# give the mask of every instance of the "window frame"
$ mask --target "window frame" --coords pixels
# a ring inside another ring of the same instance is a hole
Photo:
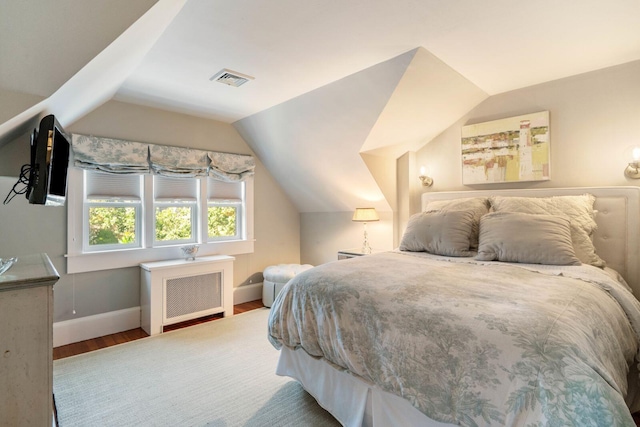
[[[83,252],[90,253],[123,250],[137,248],[141,248],[143,243],[142,228],[142,201],[123,201],[115,200],[113,201],[99,201],[101,202],[87,201],[83,202],[83,219],[82,223],[83,231]],[[136,238],[134,242],[130,244],[90,245],[89,240],[90,235],[89,228],[89,212],[92,207],[107,207],[111,208],[124,207],[133,207],[135,210],[136,221],[135,222],[135,234]]]
[[[202,220],[198,207],[202,200],[201,194],[202,178],[186,178],[166,177],[158,175],[151,175],[150,178],[153,184],[153,204],[149,214],[145,220],[152,224],[152,228],[153,232],[148,235],[147,246],[153,247],[191,244],[198,243],[198,239],[200,227]],[[191,211],[191,236],[187,239],[172,240],[162,241],[157,239],[156,220],[157,222],[156,211],[158,207],[162,208],[171,207],[188,207]],[[187,185],[183,185],[181,181],[187,179],[194,180]],[[168,197],[164,194],[167,190],[176,197]],[[178,190],[170,190],[175,188],[179,186]],[[158,198],[158,192],[163,193]]]
[[[186,202],[154,201],[152,213],[153,231],[151,239],[152,243],[151,247],[156,247],[177,245],[196,244],[198,239],[199,219],[197,202],[190,201]],[[169,208],[171,207],[187,207],[190,209],[191,235],[189,239],[169,240],[164,241],[157,239],[157,234],[156,223],[157,221],[156,208]]]
[[[142,243],[141,247],[131,247],[118,249],[86,251],[84,247],[84,187],[83,170],[70,165],[68,173],[67,210],[67,274],[140,266],[139,263],[184,258],[180,248],[185,242],[152,246],[148,241],[155,238],[155,223],[152,219],[155,215],[153,195],[153,175],[148,174],[144,175],[143,192],[141,207],[140,238]],[[198,256],[217,255],[240,255],[254,252],[254,177],[252,176],[243,181],[243,190],[244,201],[241,208],[243,219],[243,231],[237,239],[209,240],[208,235],[207,211],[208,207],[206,177],[194,178],[199,180],[199,199],[193,212],[197,217],[194,243],[200,246]]]
[[[243,220],[244,216],[243,214],[242,203],[210,201],[208,201],[206,205],[207,213],[207,220],[202,223],[206,223],[206,238],[208,242],[215,242],[241,239],[244,233]],[[236,227],[236,231],[235,235],[231,236],[209,236],[208,217],[208,210],[212,207],[232,207],[236,209],[235,219]]]

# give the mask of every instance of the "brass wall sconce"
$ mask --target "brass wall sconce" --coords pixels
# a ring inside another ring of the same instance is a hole
[[[427,172],[425,166],[420,167],[420,173],[419,178],[421,181],[423,186],[430,187],[433,185],[433,180],[431,177],[427,176]]]
[[[632,152],[633,161],[629,163],[624,172],[625,176],[632,179],[640,179],[640,147],[635,147]]]

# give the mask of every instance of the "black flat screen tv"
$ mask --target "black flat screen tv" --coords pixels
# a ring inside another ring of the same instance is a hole
[[[53,115],[49,115],[41,119],[39,127],[34,130],[31,136],[31,158],[28,184],[26,193],[26,197],[30,204],[40,204],[52,206],[61,206],[65,204],[67,188],[67,175],[70,146],[63,129]]]

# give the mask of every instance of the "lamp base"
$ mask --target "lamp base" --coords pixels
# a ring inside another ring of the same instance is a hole
[[[362,249],[362,253],[365,254],[371,254],[371,248],[368,242],[367,227],[366,228],[367,223],[365,222],[363,223],[364,229],[364,239]]]

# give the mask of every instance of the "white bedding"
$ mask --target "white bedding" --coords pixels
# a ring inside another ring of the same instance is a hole
[[[472,426],[493,424],[526,426],[547,425],[634,425],[625,401],[628,389],[627,372],[638,352],[640,316],[640,304],[612,272],[589,266],[568,267],[480,262],[467,258],[448,258],[419,253],[390,252],[326,264],[297,275],[282,291],[273,305],[269,323],[269,335],[274,346],[301,350],[388,393],[401,397],[424,415],[441,422]]]

